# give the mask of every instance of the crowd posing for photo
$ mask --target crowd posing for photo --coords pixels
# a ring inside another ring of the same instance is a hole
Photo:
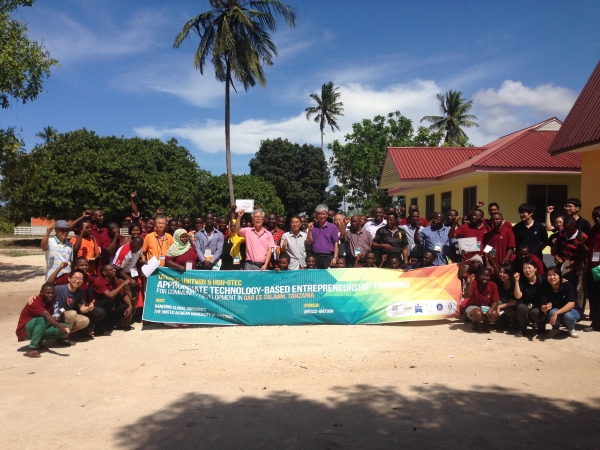
[[[141,268],[154,257],[161,266],[181,272],[192,270],[225,270],[274,271],[355,268],[381,268],[404,271],[458,263],[458,276],[462,280],[464,297],[460,309],[475,331],[491,326],[513,328],[516,336],[525,336],[530,328],[549,338],[556,336],[562,325],[571,337],[578,337],[574,325],[583,318],[587,298],[589,302],[591,324],[583,331],[600,331],[600,275],[600,242],[600,206],[592,210],[593,226],[579,215],[581,202],[574,198],[567,200],[563,214],[555,214],[555,206],[547,206],[545,225],[534,220],[535,207],[526,203],[519,206],[520,222],[514,225],[504,219],[497,202],[488,205],[489,219],[484,216],[482,201],[464,218],[455,210],[431,213],[428,218],[420,217],[418,205],[410,205],[403,219],[404,209],[375,207],[371,218],[357,214],[349,217],[319,204],[312,214],[286,217],[258,209],[247,212],[232,205],[228,216],[218,217],[209,212],[201,216],[167,217],[161,210],[143,219],[136,205],[137,193],[131,195],[132,214],[123,225],[128,226],[128,239],[123,238],[118,222],[106,222],[102,210],[86,211],[75,221],[59,220],[49,227],[41,243],[46,257],[46,280],[37,296],[30,297],[21,314],[16,333],[20,341],[30,340],[26,356],[39,358],[44,340],[55,339],[59,345],[72,346],[77,338],[89,339],[112,333],[114,329],[131,330],[133,322],[142,322],[145,279]],[[547,268],[543,261],[543,250],[550,245],[555,265]],[[468,238],[478,244],[459,251],[461,240]],[[547,323],[552,329],[546,333]]]

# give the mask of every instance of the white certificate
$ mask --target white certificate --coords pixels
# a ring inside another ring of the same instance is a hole
[[[254,209],[254,200],[252,199],[239,199],[235,201],[236,209],[236,213],[241,209],[242,209],[246,212],[252,213]]]
[[[479,251],[477,238],[475,237],[470,237],[468,238],[459,238],[457,239],[459,251],[463,251],[464,250],[467,252],[477,252]]]
[[[142,271],[146,277],[148,277],[160,266],[160,262],[154,255],[148,262],[148,263],[143,266],[142,267]]]

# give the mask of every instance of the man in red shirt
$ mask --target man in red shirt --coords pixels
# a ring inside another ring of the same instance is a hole
[[[522,273],[522,263],[530,259],[532,260],[537,270],[537,275],[543,275],[545,270],[543,262],[535,255],[531,254],[529,246],[525,244],[522,244],[517,247],[517,251],[516,255],[511,256],[510,261],[514,273]]]
[[[65,324],[59,323],[54,316],[54,307],[55,289],[53,283],[45,283],[42,287],[38,296],[34,298],[31,304],[27,303],[21,312],[16,332],[19,341],[30,340],[25,356],[35,358],[41,357],[38,349],[43,350],[48,349],[42,343],[43,340],[54,339],[65,339],[70,333],[69,327]]]
[[[123,279],[117,283],[116,276],[116,269],[113,265],[107,264],[101,267],[101,276],[93,280],[91,296],[92,300],[95,301],[96,308],[101,308],[106,312],[106,316],[101,322],[96,325],[95,336],[102,336],[107,332],[111,332],[118,320],[128,317],[133,311],[131,301],[126,298],[121,301],[120,294],[123,287],[129,280]]]
[[[509,261],[514,252],[515,242],[514,234],[510,228],[503,226],[504,222],[502,214],[498,212],[492,214],[489,222],[492,227],[489,231],[486,232],[483,238],[483,247],[485,253],[487,245],[493,248],[488,254],[488,258],[494,256],[494,260],[498,266]]]
[[[484,235],[487,231],[483,223],[484,214],[482,210],[476,209],[469,214],[469,222],[458,227],[458,218],[455,219],[455,224],[450,228],[449,239],[474,238],[477,240],[477,250],[475,251],[467,252],[465,262],[470,262],[471,257],[477,254],[483,257],[483,250],[484,248],[482,244]]]
[[[272,234],[275,247],[281,247],[281,239],[285,231],[278,227],[278,216],[274,213],[270,213],[267,217],[265,224],[265,228]],[[273,269],[277,266],[278,255],[277,248],[272,256],[271,260],[268,266],[269,269]]]
[[[476,330],[479,324],[483,321],[487,323],[494,323],[498,318],[497,306],[499,301],[499,294],[497,286],[491,279],[491,269],[484,267],[479,270],[477,275],[470,275],[466,281],[465,293],[464,295],[467,299],[465,312],[467,316],[472,322],[473,330]]]

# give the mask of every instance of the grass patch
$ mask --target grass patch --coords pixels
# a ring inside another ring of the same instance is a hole
[[[24,238],[20,239],[8,239],[0,240],[0,249],[10,249],[31,248],[35,248],[39,249],[41,242],[41,238]]]
[[[26,252],[18,250],[11,250],[5,253],[5,254],[10,257],[20,257],[29,255]]]

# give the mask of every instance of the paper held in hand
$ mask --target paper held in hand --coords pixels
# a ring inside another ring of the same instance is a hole
[[[142,271],[146,277],[148,277],[160,266],[160,262],[154,255],[148,262],[146,265],[142,266]]]
[[[467,238],[457,238],[459,252],[464,250],[467,252],[477,252],[479,251],[477,239],[476,237],[471,237]]]
[[[252,199],[238,199],[235,201],[236,209],[236,214],[240,209],[244,209],[245,213],[252,213],[254,209],[254,200]]]

